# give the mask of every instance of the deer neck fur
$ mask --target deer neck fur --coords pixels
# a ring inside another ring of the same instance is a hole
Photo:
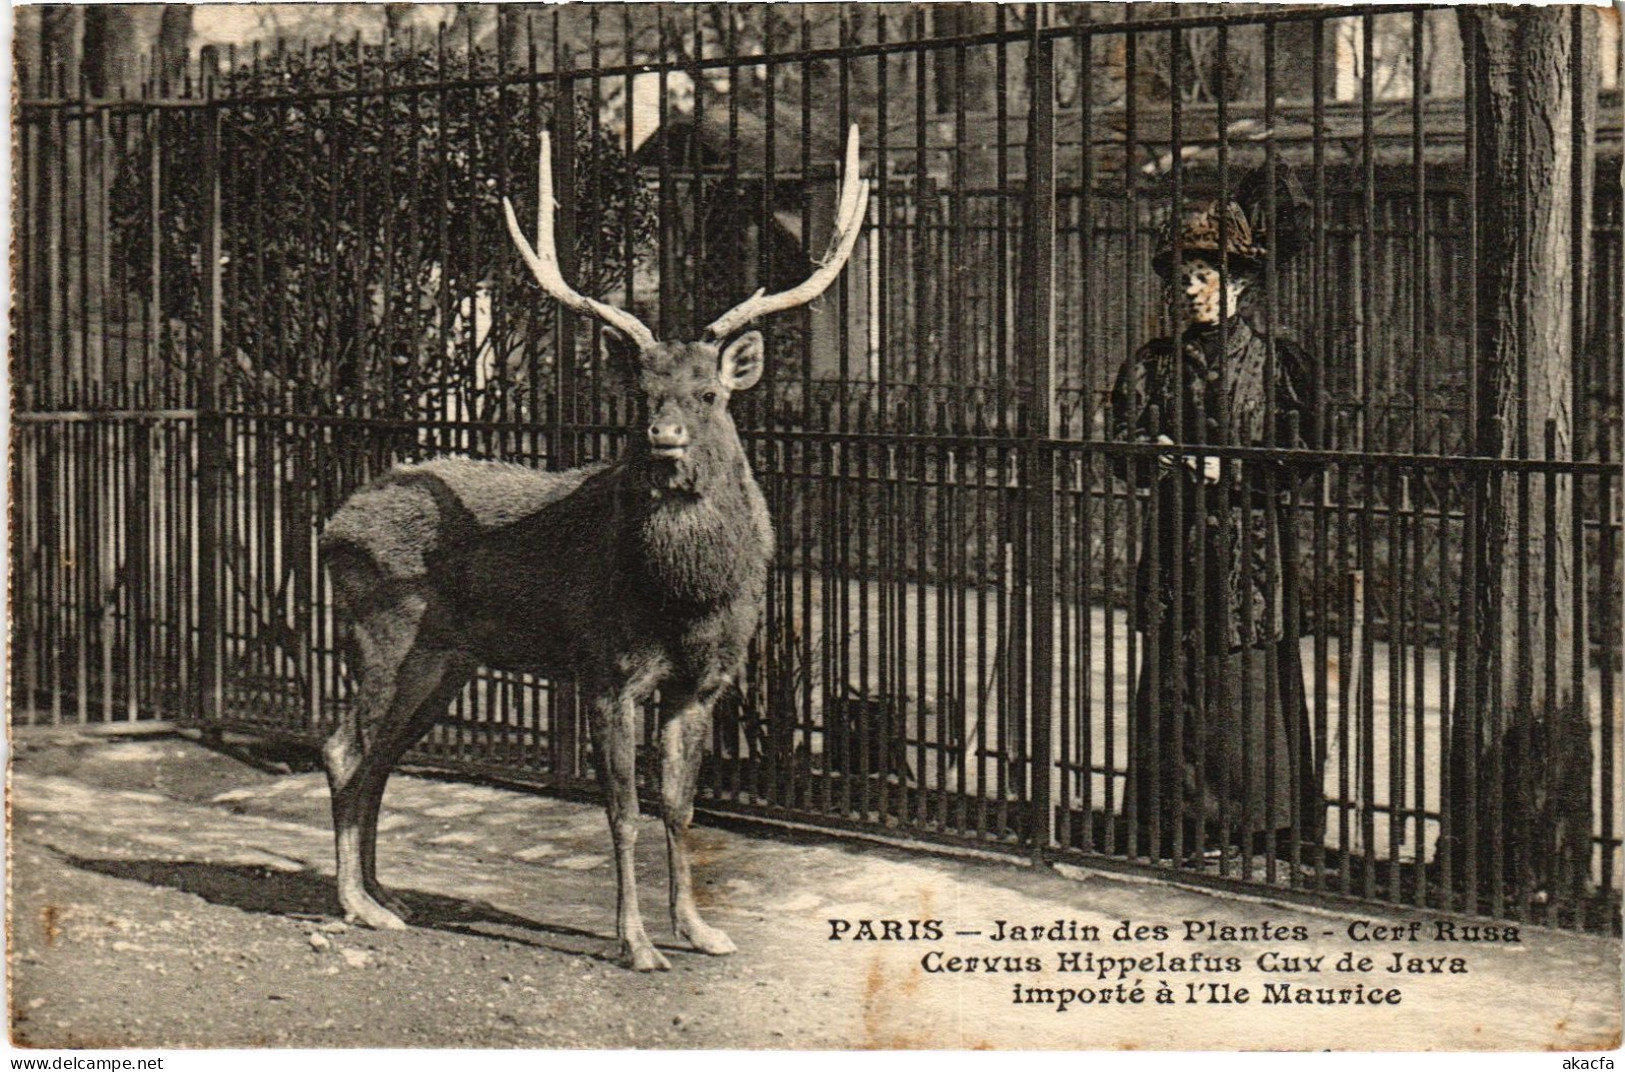
[[[624,546],[633,553],[636,572],[663,600],[705,607],[729,600],[758,586],[752,582],[763,574],[772,552],[772,534],[765,503],[735,434],[727,434],[710,449],[692,453],[676,465],[650,456],[645,445],[633,445],[620,463],[629,540]]]

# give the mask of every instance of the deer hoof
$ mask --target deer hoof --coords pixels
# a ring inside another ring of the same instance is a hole
[[[387,911],[406,923],[410,924],[411,914],[402,900],[381,890],[370,891],[374,900]]]
[[[345,914],[345,922],[356,923],[378,930],[408,930],[408,924],[396,913],[376,903],[369,903],[364,905],[348,908]]]
[[[671,966],[667,958],[650,944],[646,943],[641,946],[634,946],[629,943],[622,942],[617,959],[624,966],[638,972],[659,971],[669,971]]]
[[[695,920],[680,930],[697,951],[714,956],[730,955],[737,951],[737,946],[724,931]]]

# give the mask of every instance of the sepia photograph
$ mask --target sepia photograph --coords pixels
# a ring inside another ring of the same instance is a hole
[[[356,1051],[947,1051],[1532,1053],[1595,1062],[1621,1048],[1623,836],[1621,393],[1625,364],[1625,115],[1620,5],[1133,3],[80,3],[10,9],[6,965],[10,1051],[119,1051],[135,1070],[187,1051],[302,1051],[327,1068]]]

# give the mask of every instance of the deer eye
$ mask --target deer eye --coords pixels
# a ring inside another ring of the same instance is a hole
[[[701,396],[702,401],[707,405],[713,405],[717,401],[718,393],[714,390],[707,390]]]

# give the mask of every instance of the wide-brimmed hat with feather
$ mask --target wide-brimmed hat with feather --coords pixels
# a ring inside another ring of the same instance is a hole
[[[1269,227],[1269,177],[1265,167],[1254,168],[1238,182],[1233,199],[1223,207],[1217,198],[1189,203],[1183,211],[1171,214],[1162,231],[1152,263],[1155,271],[1166,279],[1170,274],[1176,241],[1181,253],[1219,254],[1222,230],[1224,257],[1234,270],[1261,271],[1273,245],[1277,267],[1296,254],[1306,243],[1310,203],[1292,169],[1278,161],[1275,168],[1274,228]]]

